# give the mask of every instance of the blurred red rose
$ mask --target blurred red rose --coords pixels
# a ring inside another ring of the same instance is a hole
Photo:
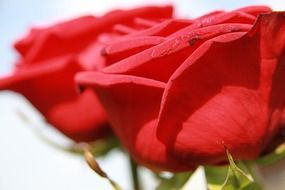
[[[101,54],[101,48],[116,38],[124,35],[129,32],[131,26],[133,30],[141,30],[149,27],[147,24],[172,17],[172,8],[168,6],[166,7],[144,7],[125,11],[119,10],[113,11],[101,17],[86,16],[57,24],[49,27],[32,29],[29,35],[16,43],[15,47],[21,55],[20,59],[17,63],[14,73],[7,77],[0,79],[0,89],[12,90],[23,94],[46,118],[49,122],[63,133],[76,141],[91,141],[104,136],[110,132],[110,130],[105,113],[93,91],[88,90],[81,94],[77,93],[74,81],[74,75],[80,71],[100,69],[106,65],[106,60]]]
[[[234,158],[243,160],[254,159],[260,155],[274,139],[284,125],[285,85],[285,13],[271,12],[270,8],[257,6],[244,8],[228,12],[216,11],[194,20],[169,20],[156,25],[149,29],[133,34],[134,38],[130,38],[108,45],[105,50],[124,51],[126,55],[123,59],[97,72],[84,72],[79,74],[76,79],[82,88],[93,89],[98,96],[116,133],[135,160],[153,169],[176,171],[185,171],[202,164],[218,164],[226,161],[225,147],[233,154]],[[148,39],[157,43],[151,47],[135,52],[128,52],[129,48],[136,44],[144,43]]]

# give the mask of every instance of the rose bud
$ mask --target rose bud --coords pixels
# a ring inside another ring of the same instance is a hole
[[[74,80],[75,74],[80,71],[91,70],[97,70],[103,68],[106,64],[105,58],[101,54],[102,46],[115,39],[128,33],[128,27],[138,31],[151,27],[146,24],[155,23],[170,18],[172,14],[172,8],[168,6],[164,7],[143,7],[125,11],[121,10],[112,11],[101,17],[87,16],[82,17],[56,24],[48,27],[32,29],[29,35],[16,43],[15,46],[21,56],[16,66],[14,71],[10,76],[0,79],[0,90],[11,90],[22,94],[44,115],[48,122],[69,137],[76,141],[92,141],[109,134],[110,130],[105,112],[93,91],[88,90],[81,94],[78,93]],[[121,28],[123,24],[126,28]]]
[[[264,152],[280,131],[284,125],[285,87],[285,12],[272,12],[269,8],[256,6],[243,8],[229,12],[217,11],[187,22],[183,20],[184,27],[180,29],[166,21],[144,31],[139,32],[136,39],[145,38],[144,33],[151,38],[163,38],[162,42],[129,56],[99,71],[83,72],[77,75],[76,79],[81,88],[92,89],[96,92],[106,112],[115,132],[123,144],[137,162],[155,170],[184,171],[190,170],[199,165],[212,165],[224,163],[227,159],[225,148],[238,160],[250,160],[255,159]],[[123,49],[127,53],[128,45],[133,43],[128,37],[117,50]],[[164,25],[165,29],[163,33],[147,33],[154,28]]]

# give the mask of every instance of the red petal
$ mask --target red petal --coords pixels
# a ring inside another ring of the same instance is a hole
[[[174,71],[197,47],[206,40],[215,36],[230,32],[237,31],[248,31],[251,27],[250,25],[240,24],[225,24],[223,25],[216,25],[203,28],[198,28],[197,30],[193,30],[186,32],[185,31],[179,36],[170,39],[160,44],[134,55],[103,69],[104,72],[109,73],[121,73],[145,77],[166,82]]]
[[[138,162],[156,170],[166,169],[170,170],[181,171],[194,168],[189,162],[185,163],[178,162],[166,153],[166,147],[158,140],[155,134],[156,120],[159,109],[159,104],[165,84],[161,82],[149,79],[131,76],[123,75],[104,74],[96,72],[86,72],[76,76],[76,78],[82,87],[92,87],[95,91],[104,106],[116,133],[124,145],[129,150],[131,154]]]
[[[105,113],[94,92],[86,90],[86,91],[76,98],[71,101],[60,102],[52,106],[46,116],[49,122],[62,132],[76,141],[93,141],[97,139],[102,138],[110,134],[111,130],[107,121]]]
[[[285,30],[284,13],[273,13],[259,18],[254,28],[245,36],[241,33],[226,34],[209,41],[200,46],[176,71],[171,77],[164,93],[160,110],[158,129],[158,136],[169,148],[171,152],[180,159],[184,159],[199,164],[217,163],[226,159],[224,152],[225,145],[237,159],[253,159],[262,151],[270,135],[274,134],[269,128],[276,125],[276,117],[281,118],[280,113],[272,119],[268,105],[271,86],[278,86],[276,93],[279,94],[283,88],[284,77],[279,76],[278,81],[271,84],[272,77],[281,71],[273,68],[284,68],[284,60],[279,58],[284,57]],[[285,98],[278,96],[279,100],[283,103]],[[276,37],[272,41],[272,35]],[[283,110],[285,104],[281,104]]]
[[[267,13],[272,11],[270,7],[266,6],[247,6],[249,7],[245,7],[235,10],[237,11],[244,12],[252,15],[256,17],[257,16],[262,13]]]
[[[73,79],[74,75],[82,69],[72,57],[64,57],[55,59],[51,59],[43,63],[37,64],[32,66],[28,65],[22,66],[19,70],[9,77],[0,79],[0,90],[11,90],[23,94],[46,118],[48,122],[49,122],[65,134],[73,139],[77,141],[87,141],[92,140],[101,135],[105,135],[109,129],[107,127],[105,114],[95,95],[87,92],[79,96],[76,91]],[[81,114],[77,114],[86,110],[89,113]]]
[[[164,7],[145,7],[123,11],[115,11],[104,16],[99,18],[91,17],[84,17],[58,25],[43,29],[33,33],[31,39],[19,41],[15,46],[23,53],[25,53],[25,58],[28,63],[33,63],[42,59],[60,55],[65,54],[76,53],[80,51],[86,47],[89,43],[94,41],[97,37],[97,35],[103,32],[109,31],[114,25],[119,23],[128,25],[128,24],[132,23],[135,17],[142,17],[147,19],[162,18],[167,18],[171,17],[172,13],[172,6],[166,6]],[[76,28],[74,25],[76,22]]]
[[[124,38],[107,46],[102,49],[102,53],[106,58],[109,65],[117,61],[119,61],[125,58],[135,54],[149,48],[161,43],[165,41],[165,38],[160,37],[146,36],[142,36],[144,37],[128,38]]]

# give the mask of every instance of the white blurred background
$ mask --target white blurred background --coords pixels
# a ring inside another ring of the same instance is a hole
[[[26,190],[64,190],[62,189],[75,190],[82,189],[87,190],[102,189],[107,190],[112,189],[106,181],[95,174],[88,168],[83,159],[77,156],[63,152],[49,145],[37,136],[31,128],[30,124],[24,122],[17,114],[18,110],[29,116],[32,123],[36,126],[42,126],[41,116],[20,96],[7,92],[0,92],[0,190],[17,190],[21,189]],[[0,0],[0,76],[8,74],[11,70],[16,59],[17,55],[12,47],[14,41],[25,34],[31,26],[46,24],[51,23],[85,14],[93,14],[100,15],[114,8],[128,8],[149,4],[174,4],[177,16],[186,17],[195,17],[212,10],[219,9],[224,9],[229,10],[248,5],[262,4],[271,6],[275,10],[285,10],[285,4],[284,0],[273,0],[269,1],[263,0],[221,0],[217,1],[211,0],[179,0],[175,1],[159,0],[84,0]],[[128,162],[125,156],[121,153],[117,151],[113,151],[105,158],[99,159],[99,163],[110,176],[122,186],[124,190],[131,190],[131,182],[129,174]],[[143,170],[144,185],[145,189],[150,190],[156,185],[155,181],[151,180],[151,175],[147,170]],[[199,172],[196,177],[196,180],[190,184],[194,190],[205,189],[202,177],[203,172]],[[276,174],[273,182],[276,186],[278,177]],[[275,172],[268,170],[265,171],[270,174]]]

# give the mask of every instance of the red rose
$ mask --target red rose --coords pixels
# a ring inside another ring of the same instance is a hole
[[[128,27],[138,30],[148,28],[147,24],[159,20],[171,17],[172,11],[172,7],[144,7],[125,11],[118,10],[109,13],[101,17],[88,16],[82,17],[58,24],[45,28],[32,29],[29,35],[14,45],[21,55],[21,57],[16,66],[15,71],[11,76],[0,79],[0,89],[9,89],[23,94],[46,118],[49,122],[62,132],[76,141],[91,141],[103,136],[109,131],[109,128],[105,113],[93,91],[89,90],[79,95],[74,82],[74,75],[80,71],[100,69],[106,65],[105,59],[101,54],[101,48],[116,38],[128,33]],[[122,28],[122,23],[126,28]]]
[[[116,42],[106,48],[117,47],[117,51],[123,48],[127,55],[128,46],[138,39],[145,38],[153,38],[153,41],[161,41],[152,47],[132,54],[99,72],[84,72],[77,75],[77,80],[82,88],[91,88],[95,91],[103,105],[115,131],[125,146],[136,160],[142,164],[154,169],[177,171],[185,171],[202,164],[218,164],[226,160],[225,146],[236,159],[248,160],[257,158],[268,146],[284,125],[285,87],[285,12],[276,13],[265,7],[247,7],[229,12],[214,12],[194,20],[178,20],[166,21],[147,30],[148,31],[158,29],[165,32],[150,33],[142,31],[133,39],[127,38],[119,47]],[[182,29],[176,26],[180,24]]]

